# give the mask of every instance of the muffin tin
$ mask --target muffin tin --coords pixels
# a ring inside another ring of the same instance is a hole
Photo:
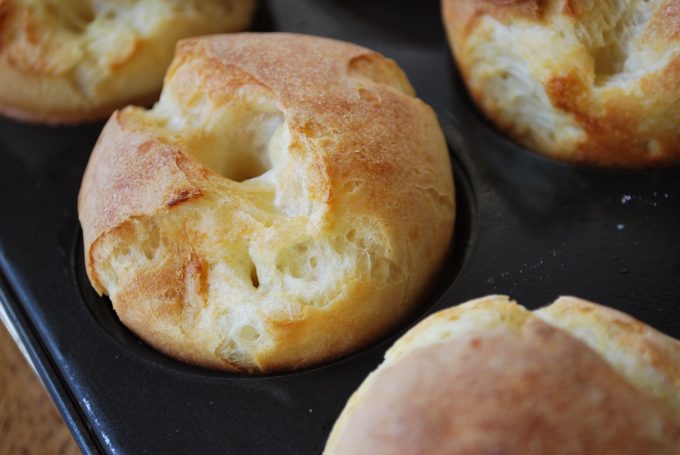
[[[85,453],[320,453],[331,427],[349,396],[380,362],[385,351],[402,332],[432,312],[490,293],[509,294],[531,309],[546,304],[559,295],[572,294],[623,310],[672,336],[680,337],[680,241],[680,169],[633,171],[598,169],[563,164],[523,149],[498,134],[475,109],[457,75],[441,25],[438,1],[421,2],[300,0],[262,2],[254,30],[308,33],[350,41],[376,50],[396,60],[407,73],[419,96],[435,109],[450,146],[457,189],[457,220],[454,246],[432,294],[406,324],[363,351],[325,365],[286,374],[247,376],[218,372],[183,364],[150,349],[118,321],[107,299],[96,296],[84,272],[82,238],[77,218],[76,198],[85,165],[102,125],[51,128],[0,121],[0,199],[4,213],[0,227],[0,300],[40,374]]]

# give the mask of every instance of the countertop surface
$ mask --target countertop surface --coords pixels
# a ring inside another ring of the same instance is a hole
[[[69,431],[65,425],[50,398],[36,375],[24,358],[4,325],[0,324],[0,454],[7,455],[57,454],[61,455],[76,454],[80,452]]]

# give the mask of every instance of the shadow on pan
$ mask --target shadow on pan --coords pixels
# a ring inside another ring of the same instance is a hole
[[[383,33],[387,31],[392,32],[390,37],[392,41],[411,45],[415,43],[424,46],[439,46],[446,40],[441,17],[440,0],[423,0],[419,2],[408,1],[380,0],[367,1],[361,0],[318,0],[318,4],[335,16],[348,15],[352,19],[380,28]]]

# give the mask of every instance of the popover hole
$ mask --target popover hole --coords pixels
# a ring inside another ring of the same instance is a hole
[[[597,84],[604,84],[613,76],[626,72],[626,63],[630,58],[634,58],[635,48],[635,43],[645,30],[645,26],[653,13],[654,6],[648,2],[638,4],[623,2],[617,11],[613,11],[609,20],[615,19],[615,24],[607,29],[590,34],[589,38],[595,45],[592,51]]]
[[[305,282],[315,287],[322,282],[332,281],[335,274],[335,267],[342,268],[348,254],[352,257],[353,253],[345,249],[338,250],[337,238],[314,241],[306,241],[281,250],[278,255],[276,263],[277,270],[285,276]]]
[[[370,81],[377,84],[381,84],[392,88],[407,95],[413,96],[413,90],[405,75],[393,61],[374,54],[366,54],[353,58],[348,65],[348,76]],[[364,89],[359,91],[359,96],[370,96],[374,100],[378,100],[374,96]]]
[[[235,125],[226,135],[219,139],[224,141],[222,147],[215,151],[223,156],[221,168],[216,170],[223,176],[231,180],[242,182],[259,176],[272,169],[273,165],[270,153],[272,148],[278,148],[283,146],[280,139],[284,125],[283,115],[279,112],[257,113],[249,111],[245,125]]]
[[[160,232],[158,227],[154,222],[151,226],[146,237],[142,243],[141,248],[144,255],[149,261],[155,258],[156,253],[160,246]]]
[[[206,95],[201,95],[202,99],[194,100],[187,106],[187,111],[180,114],[174,111],[166,125],[169,130],[181,131],[185,150],[207,168],[232,181],[241,182],[255,178],[265,173],[273,168],[273,162],[288,146],[287,131],[282,112],[271,106],[237,101],[222,107],[215,107],[213,100],[205,99]],[[163,111],[163,97],[156,110]],[[206,117],[208,111],[212,117]]]
[[[214,352],[219,357],[225,362],[232,365],[240,365],[246,368],[254,367],[254,363],[250,355],[242,350],[233,339],[226,338],[218,345]],[[236,338],[240,340],[238,333]]]
[[[114,247],[112,251],[112,255],[115,257],[126,256],[130,253],[130,249],[128,245],[125,243],[121,242],[117,242]]]
[[[254,288],[259,288],[260,284],[257,268],[255,264],[251,263],[250,273],[250,277],[251,283]]]
[[[110,260],[105,260],[100,263],[99,271],[100,279],[101,280],[107,283],[107,288],[114,287],[118,286],[119,279],[118,275],[115,269],[112,265]]]
[[[95,18],[95,13],[93,7],[92,2],[87,0],[72,0],[68,1],[60,1],[55,3],[51,2],[46,5],[46,10],[49,15],[57,19],[67,29],[74,32],[79,33],[83,32],[87,27]]]
[[[361,98],[366,101],[376,105],[380,104],[381,101],[379,97],[372,91],[368,89],[361,87],[358,89],[358,93]]]
[[[617,41],[613,41],[612,43],[599,49],[594,56],[595,70],[597,77],[605,77],[613,75],[621,71],[626,57],[625,51]]]
[[[231,339],[224,339],[219,345],[215,351],[217,355],[227,362],[237,362],[243,358],[243,355],[237,349],[236,343]]]
[[[356,180],[348,180],[344,182],[343,182],[341,186],[341,190],[343,194],[348,195],[352,194],[360,190],[361,186],[360,182]]]
[[[387,282],[393,281],[398,279],[401,271],[393,262],[385,258],[381,257],[375,257],[371,264],[371,275],[375,278],[380,281]]]
[[[249,325],[243,325],[239,330],[237,334],[237,339],[245,344],[250,344],[256,342],[260,337],[260,333],[253,327]]]

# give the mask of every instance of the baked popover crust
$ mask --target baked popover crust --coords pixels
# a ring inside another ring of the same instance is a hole
[[[165,72],[172,58],[176,42],[182,38],[210,33],[240,31],[248,25],[253,15],[256,0],[0,0],[0,114],[26,121],[50,123],[74,123],[108,117],[115,109],[135,102],[150,103],[157,99]]]
[[[504,296],[489,296],[438,312],[421,322],[399,339],[387,353],[384,361],[353,394],[335,425],[327,443],[325,454],[467,454],[490,453],[515,454],[667,454],[680,452],[680,343],[623,313],[572,297],[562,297],[553,304],[532,313]]]
[[[444,20],[458,66],[471,95],[484,113],[503,131],[520,144],[564,161],[599,165],[636,167],[679,163],[680,159],[680,7],[680,0],[634,0],[625,2],[572,0],[443,0]]]
[[[182,40],[166,78],[160,101],[151,111],[131,107],[114,114],[106,125],[89,161],[79,196],[79,214],[83,230],[88,277],[99,293],[108,294],[121,320],[143,339],[166,353],[192,363],[229,370],[272,371],[298,368],[341,356],[372,341],[391,330],[416,308],[436,277],[451,240],[454,217],[453,181],[447,147],[434,112],[418,98],[396,63],[360,46],[323,38],[288,34],[235,34]]]

